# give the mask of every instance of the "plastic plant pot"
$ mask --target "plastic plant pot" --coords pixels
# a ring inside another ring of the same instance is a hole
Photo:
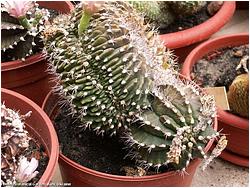
[[[125,176],[113,175],[96,171],[83,166],[75,162],[61,153],[59,155],[59,165],[63,181],[64,182],[69,183],[73,186],[102,186],[117,187],[124,186],[122,187],[131,186],[147,187],[150,186],[168,186],[172,187],[177,186],[181,186],[183,187],[191,185],[194,174],[197,168],[201,162],[201,159],[195,159],[190,162],[190,164],[186,170],[188,174],[183,177],[178,172],[174,171],[153,175],[140,177]],[[47,96],[43,104],[43,109],[53,121],[60,109],[58,104],[59,98],[57,95],[50,92]],[[206,153],[212,145],[214,140],[210,140],[205,149]],[[217,116],[214,120],[214,130],[217,130]]]
[[[199,43],[200,42],[205,40],[218,31],[228,22],[229,22],[235,12],[236,4],[234,1],[224,1],[223,5],[217,13],[209,19],[202,23],[198,25],[188,29],[181,31],[170,33],[160,35],[160,38],[163,40],[166,47],[172,50],[174,50],[174,54],[178,57],[178,61],[179,63],[183,63],[188,54],[190,53],[192,49],[196,47]]]

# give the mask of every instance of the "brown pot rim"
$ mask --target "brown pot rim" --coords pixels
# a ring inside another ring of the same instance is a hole
[[[130,182],[139,181],[146,181],[158,179],[165,178],[176,175],[177,173],[177,171],[172,171],[159,174],[146,176],[138,177],[123,176],[110,174],[101,172],[88,168],[77,163],[67,157],[60,152],[59,153],[59,164],[61,160],[79,170],[100,178],[103,178],[113,180]],[[43,102],[42,109],[45,109],[46,104],[49,99],[52,95],[53,93],[54,92],[50,91]],[[211,139],[207,144],[205,148],[205,152],[208,152],[212,145],[214,141],[214,139]],[[200,162],[202,160],[198,158],[197,158],[193,160],[192,159],[188,168],[196,163]],[[215,116],[213,125],[215,130],[217,131],[218,127],[218,125],[217,116]],[[183,75],[178,74],[180,75],[180,76],[185,78],[186,79],[188,78]]]
[[[160,37],[163,41],[166,47],[171,49],[175,49],[183,47],[199,42],[208,38],[213,34],[219,30],[221,28],[230,20],[234,13],[236,8],[236,4],[235,1],[224,1],[223,5],[222,6],[218,12],[213,16],[204,22],[198,25],[188,29],[181,31],[170,33],[160,35]]]
[[[1,93],[5,93],[9,95],[15,96],[15,97],[20,99],[21,100],[25,103],[26,103],[38,112],[44,121],[45,123],[44,128],[47,128],[50,134],[51,142],[51,152],[47,151],[50,154],[48,163],[46,168],[43,174],[38,182],[39,185],[40,183],[42,187],[43,186],[50,183],[51,180],[53,175],[55,172],[59,154],[59,144],[56,132],[52,123],[50,119],[44,111],[36,104],[32,101],[26,97],[16,92],[3,88],[1,88]]]
[[[183,66],[181,70],[181,74],[185,75],[188,79],[191,79],[190,73],[193,66],[197,61],[197,59],[201,58],[202,57],[206,54],[216,49],[217,49],[230,45],[232,46],[246,44],[246,43],[241,42],[243,39],[247,41],[249,40],[249,34],[247,33],[241,33],[237,34],[232,34],[226,35],[209,40],[199,45],[190,52],[190,53],[185,60],[183,64]],[[221,108],[217,107],[218,115],[218,120],[227,124],[234,127],[245,130],[249,130],[249,120],[245,118],[236,115],[221,109]],[[219,46],[216,48],[212,45]],[[240,41],[239,42],[239,37],[242,40]],[[212,48],[209,49],[210,46],[213,46]],[[222,44],[225,43],[224,45]]]
[[[248,131],[249,129],[249,120],[245,118],[241,117],[226,111],[218,107],[217,106],[218,116],[218,120],[229,125],[233,127],[237,127],[236,128]]]
[[[45,55],[41,53],[37,53],[39,54],[35,54],[25,59],[25,61],[17,60],[12,61],[4,62],[1,63],[1,71],[8,71],[16,69],[21,68],[32,65],[33,64],[34,64],[43,60],[45,60]]]

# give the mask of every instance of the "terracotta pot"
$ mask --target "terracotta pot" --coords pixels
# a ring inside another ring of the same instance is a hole
[[[164,42],[165,46],[170,49],[174,50],[174,54],[177,55],[179,63],[183,63],[186,57],[193,48],[197,46],[197,43],[205,40],[218,31],[230,20],[234,13],[235,9],[236,6],[234,1],[224,1],[224,2],[221,8],[216,14],[206,21],[194,27],[185,30],[172,33],[164,34],[160,35],[160,37]]]
[[[24,62],[17,60],[18,61],[2,62],[1,65],[1,71],[2,87],[13,90],[26,96],[35,102],[41,106],[44,99],[50,90],[50,87],[54,84],[51,82],[49,82],[49,77],[46,71],[47,69],[47,63],[44,56],[40,52],[39,54],[33,55],[27,58]],[[53,9],[58,11],[61,13],[69,13],[75,7],[71,3],[66,1],[57,2],[49,1],[51,2],[45,1],[40,1],[38,2],[42,7]]]
[[[222,129],[222,133],[226,134],[229,141],[226,149],[231,152],[244,158],[245,157],[248,161],[249,151],[249,120],[233,114],[223,110],[218,107],[218,122],[219,130]],[[193,66],[197,61],[210,52],[217,49],[229,46],[237,46],[245,44],[248,44],[249,38],[248,32],[241,34],[236,34],[228,35],[210,40],[205,42],[197,47],[189,54],[184,63],[182,68],[181,73],[190,79],[190,75]],[[234,163],[234,161],[231,156],[229,160]]]
[[[73,186],[106,186],[113,187],[124,186],[122,187],[131,186],[137,186],[141,187],[154,186],[154,187],[159,186],[183,186],[183,187],[191,185],[194,174],[198,166],[201,162],[200,158],[192,160],[190,164],[186,170],[189,175],[185,175],[183,178],[181,175],[174,171],[154,175],[139,177],[134,177],[114,175],[109,174],[96,171],[85,167],[78,164],[61,153],[59,155],[59,165],[63,181],[64,182],[69,183]],[[58,112],[59,108],[57,104],[58,102],[58,96],[50,92],[47,96],[44,102],[43,107],[44,110],[52,120],[53,120]],[[205,151],[208,151],[212,145],[213,141],[212,139],[206,146]],[[217,130],[217,118],[215,118],[214,129]]]
[[[52,123],[49,118],[41,108],[32,101],[26,97],[13,91],[1,88],[1,101],[5,103],[6,107],[20,111],[20,114],[25,114],[29,111],[33,111],[31,117],[27,118],[25,122],[26,127],[29,133],[41,143],[44,147],[46,152],[49,157],[48,164],[45,171],[39,181],[39,186],[44,186],[48,184],[51,180],[56,169],[58,159],[59,151],[59,146],[57,136]]]

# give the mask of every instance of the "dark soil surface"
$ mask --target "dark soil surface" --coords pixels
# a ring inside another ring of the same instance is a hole
[[[189,16],[183,17],[177,19],[171,24],[166,28],[162,29],[159,29],[160,34],[164,34],[176,32],[191,28],[200,24],[204,22],[210,18],[211,16],[208,14],[207,9],[207,5],[206,5],[198,12],[194,14]]]
[[[245,72],[243,68],[236,70],[236,68],[240,61],[244,56],[249,54],[249,46],[247,45],[243,45],[241,46],[233,47],[229,47],[216,50],[208,54],[196,63],[195,64],[193,68],[193,72],[191,74],[191,78],[197,82],[200,86],[204,87],[211,86],[211,87],[218,86],[226,86],[227,91],[229,87],[237,75],[239,75]],[[248,64],[247,62],[247,66],[248,68]]]
[[[93,132],[87,129],[84,131],[79,131],[80,122],[75,121],[70,115],[66,116],[67,112],[64,110],[58,114],[54,122],[57,133],[59,139],[60,147],[61,152],[66,156],[77,163],[94,170],[106,173],[117,175],[124,175],[128,174],[136,176],[138,175],[138,169],[136,164],[134,160],[132,160],[126,156],[128,152],[127,151],[124,144],[120,141],[118,137],[110,137],[105,135],[103,136],[98,136]],[[151,168],[146,171],[139,169],[143,171],[148,175],[156,173],[156,169]],[[172,169],[171,168],[161,167],[158,172],[165,172]]]

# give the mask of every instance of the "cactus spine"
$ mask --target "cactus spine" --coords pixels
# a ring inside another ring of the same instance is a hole
[[[141,15],[137,12],[126,2],[110,2],[103,4],[99,11],[93,14],[85,31],[79,35],[78,28],[83,13],[81,6],[77,6],[74,12],[69,16],[61,16],[54,20],[53,24],[45,30],[45,49],[51,63],[50,72],[58,76],[58,84],[55,88],[55,92],[59,92],[66,102],[71,106],[72,114],[78,116],[85,128],[89,127],[101,134],[107,133],[111,135],[116,134],[123,135],[128,145],[132,149],[130,155],[135,155],[140,163],[149,166],[159,166],[171,163],[175,164],[176,169],[184,170],[193,157],[205,157],[204,148],[207,142],[219,134],[212,129],[213,119],[216,115],[214,98],[204,94],[191,82],[183,82],[173,69],[174,63],[171,53],[167,50],[159,39],[155,31],[151,31]]]

